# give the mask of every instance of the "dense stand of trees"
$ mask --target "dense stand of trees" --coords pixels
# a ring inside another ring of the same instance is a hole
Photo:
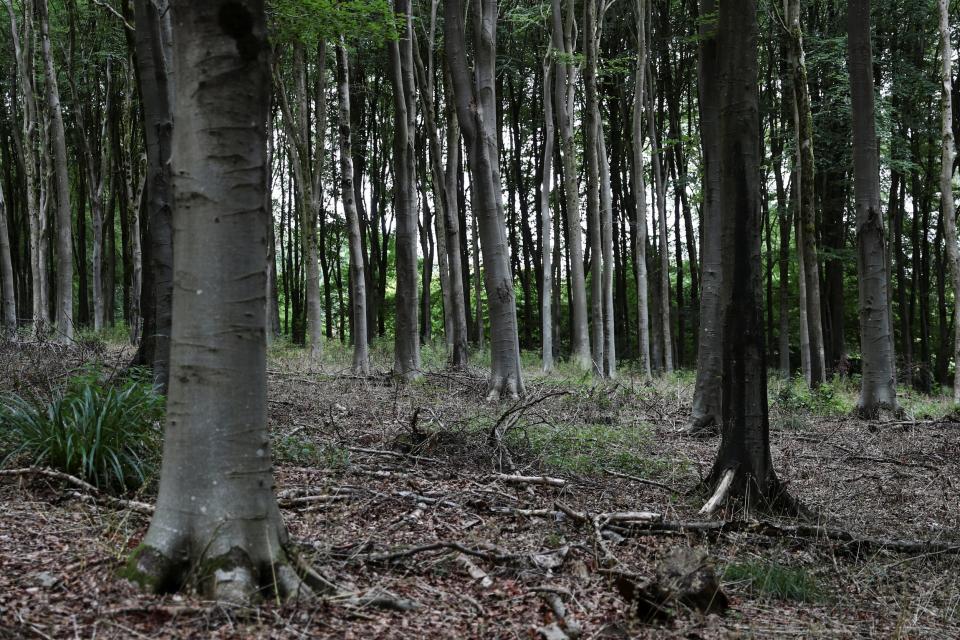
[[[0,300],[4,333],[66,341],[122,323],[168,397],[164,458],[156,516],[130,570],[155,589],[177,588],[191,574],[214,596],[242,602],[264,587],[283,595],[304,587],[290,569],[270,473],[265,394],[266,340],[285,335],[316,362],[326,341],[352,342],[354,373],[369,374],[371,343],[393,339],[395,374],[411,380],[421,374],[421,347],[435,340],[462,367],[470,350],[490,349],[490,399],[524,394],[521,349],[541,351],[545,371],[559,359],[609,379],[627,364],[646,376],[697,367],[690,432],[721,432],[707,514],[729,493],[796,510],[771,465],[767,411],[767,362],[818,387],[832,374],[861,374],[860,414],[897,409],[897,380],[925,391],[960,378],[960,268],[954,186],[960,84],[953,58],[957,21],[950,0],[761,1],[753,0],[543,0],[349,0],[329,6],[292,0],[117,0],[3,0],[8,26],[0,45]]]

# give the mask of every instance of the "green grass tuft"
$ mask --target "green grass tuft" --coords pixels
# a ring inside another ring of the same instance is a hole
[[[763,560],[755,560],[747,562],[728,564],[723,572],[724,583],[739,583],[745,586],[753,595],[791,601],[815,603],[824,600],[824,594],[819,580],[805,569],[800,567],[791,567]]]
[[[123,491],[140,488],[153,475],[159,457],[164,399],[156,393],[144,374],[136,372],[121,380],[103,383],[97,370],[92,369],[71,379],[63,390],[48,403],[38,399],[11,395],[0,397],[0,466],[23,461],[32,465],[50,467],[81,478],[104,490]]]

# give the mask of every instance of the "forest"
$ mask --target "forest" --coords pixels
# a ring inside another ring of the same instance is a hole
[[[956,209],[960,192],[960,0],[0,0],[0,640],[11,638],[942,638],[960,638],[960,264]]]

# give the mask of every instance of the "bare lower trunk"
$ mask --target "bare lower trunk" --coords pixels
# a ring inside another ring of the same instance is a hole
[[[799,277],[798,282],[800,318],[800,341],[801,371],[807,385],[812,385],[812,372],[809,315],[810,311],[807,299],[807,289],[805,248],[801,238],[802,233],[800,228],[799,215],[795,208],[794,220],[796,220],[795,229],[797,260]],[[793,181],[796,185],[796,171]]]
[[[192,577],[205,595],[224,601],[247,602],[259,597],[261,589],[287,596],[298,582],[284,559],[286,536],[274,494],[266,420],[265,298],[267,221],[262,196],[266,186],[265,133],[270,85],[263,3],[256,0],[212,3],[172,2],[176,39],[174,63],[179,89],[173,111],[177,120],[174,142],[176,278],[170,383],[162,469],[156,510],[145,538],[131,558],[126,575],[157,592],[181,588]]]
[[[880,408],[895,409],[897,405],[894,376],[889,305],[889,296],[884,228],[880,207],[879,161],[876,140],[873,64],[870,36],[870,0],[851,0],[848,4],[848,35],[853,135],[854,182],[856,200],[860,322],[862,369],[861,393],[857,408],[861,415],[874,418]]]
[[[702,287],[699,312],[700,320],[697,362],[697,375],[694,390],[691,420],[688,431],[694,433],[714,431],[721,424],[721,388],[723,344],[721,339],[722,319],[720,315],[721,267],[722,260],[720,195],[721,183],[720,151],[719,72],[716,26],[716,21],[701,22],[698,57],[698,81],[700,112],[700,126],[704,166],[701,255],[702,261]],[[716,0],[700,0],[700,16],[712,16],[716,10]]]
[[[467,344],[468,340],[467,317],[463,273],[464,263],[462,252],[461,236],[466,232],[460,228],[460,215],[457,189],[460,148],[460,138],[459,125],[450,87],[449,72],[444,73],[448,90],[446,101],[446,136],[447,156],[444,179],[447,205],[444,210],[446,239],[446,247],[448,258],[452,328],[452,340],[451,363],[454,368],[465,367],[468,363]]]
[[[586,191],[586,208],[591,254],[590,286],[591,348],[594,374],[602,376],[604,368],[604,332],[602,274],[603,262],[600,203],[599,166],[599,138],[601,131],[597,91],[597,3],[587,0],[584,4],[584,42],[585,58],[583,79],[585,87],[584,118],[584,156]]]
[[[339,103],[339,122],[341,169],[340,181],[341,185],[341,197],[345,214],[349,240],[350,281],[352,285],[352,307],[353,369],[355,374],[364,376],[370,374],[370,366],[367,342],[367,324],[366,293],[362,243],[361,238],[359,220],[355,198],[353,165],[351,145],[349,62],[342,39],[337,48],[337,83]]]
[[[653,105],[655,93],[652,74],[648,79],[650,91],[647,101],[648,124],[651,141],[651,157],[657,206],[657,220],[659,236],[659,264],[660,332],[662,340],[664,371],[671,374],[674,368],[671,321],[669,258],[669,247],[667,237],[666,206],[666,186],[662,168],[663,164],[658,132],[656,128]]]
[[[571,356],[575,364],[583,370],[589,370],[592,365],[589,337],[580,211],[578,176],[573,120],[573,115],[577,70],[573,62],[575,45],[573,0],[552,0],[552,46],[563,53],[566,59],[556,65],[555,104],[559,131],[566,209],[566,240],[570,263],[569,269],[571,309]],[[565,13],[560,7],[564,1]]]
[[[17,315],[15,294],[14,290],[15,286],[10,247],[6,208],[1,188],[0,191],[0,291],[3,295],[0,299],[0,306],[2,306],[2,321],[0,321],[0,334],[8,336],[15,335],[17,328]]]
[[[473,212],[478,223],[484,260],[484,281],[488,299],[491,329],[491,372],[488,398],[494,400],[504,397],[515,397],[525,392],[520,367],[519,343],[512,275],[510,269],[498,164],[495,79],[497,3],[493,0],[472,3],[473,39],[475,49],[473,82],[468,71],[464,41],[463,0],[446,0],[445,38],[457,112],[467,146],[469,164],[471,168]]]
[[[73,316],[73,267],[72,220],[70,197],[70,188],[67,161],[65,133],[56,72],[54,64],[47,11],[47,0],[39,0],[38,9],[46,85],[47,105],[51,122],[50,137],[56,195],[56,223],[57,227],[56,244],[56,276],[57,280],[56,327],[59,341],[72,341],[74,333]]]
[[[613,218],[610,167],[601,123],[598,118],[598,131],[600,170],[600,198],[601,220],[600,228],[602,244],[603,265],[601,282],[603,294],[604,376],[611,379],[616,377],[616,343],[614,293]]]
[[[418,223],[414,137],[416,125],[415,97],[412,43],[413,33],[410,0],[394,0],[394,9],[400,26],[400,40],[388,43],[395,108],[394,137],[394,152],[396,195],[396,314],[394,372],[403,378],[412,379],[421,375],[418,315],[417,253],[418,235]]]
[[[949,0],[938,0],[939,16],[939,28],[941,44],[941,71],[940,75],[941,89],[942,146],[940,184],[941,198],[941,213],[946,238],[948,259],[954,292],[954,361],[955,367],[953,393],[954,403],[960,405],[960,250],[958,244],[954,198],[952,187],[955,145],[952,117],[951,81],[952,49],[950,36],[949,7]]]
[[[634,213],[635,237],[635,275],[637,283],[638,328],[638,347],[641,371],[649,378],[651,371],[648,279],[646,257],[647,232],[646,221],[646,187],[644,181],[643,135],[642,120],[644,100],[646,61],[646,12],[647,0],[635,0],[638,59],[635,74],[635,88],[632,118],[633,138],[633,183],[637,209]]]

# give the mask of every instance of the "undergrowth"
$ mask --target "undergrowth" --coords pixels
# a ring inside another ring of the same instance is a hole
[[[35,396],[7,395],[0,397],[0,467],[14,463],[48,467],[79,477],[104,490],[126,491],[142,487],[153,474],[159,459],[161,436],[160,424],[164,408],[163,398],[155,392],[147,374],[136,370],[119,379],[105,379],[98,368],[90,368],[71,378],[49,402]]]
[[[771,561],[758,559],[750,561],[733,563],[726,566],[723,575],[723,581],[727,583],[737,583],[747,589],[752,595],[792,601],[813,603],[822,601],[825,595],[819,580],[805,569],[798,567],[791,567]]]

